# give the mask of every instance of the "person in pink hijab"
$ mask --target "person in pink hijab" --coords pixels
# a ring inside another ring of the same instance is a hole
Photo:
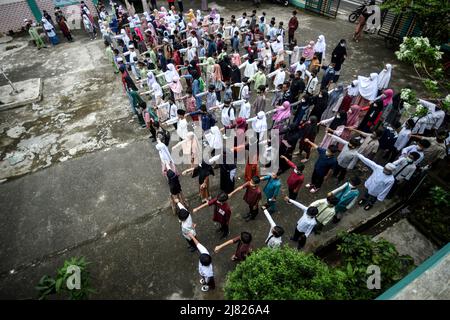
[[[220,92],[223,90],[224,86],[223,78],[220,65],[218,64],[214,64],[213,66],[212,83],[215,87],[215,91],[216,95],[218,101],[221,101],[221,96]]]
[[[350,107],[347,113],[347,120],[346,125],[344,130],[340,136],[343,139],[349,141],[353,132],[348,128],[352,128],[356,129],[358,127],[361,120],[361,116],[363,111],[368,109],[368,107],[362,107],[358,105],[355,104],[351,106]],[[342,144],[339,144],[339,147],[342,147]]]
[[[386,121],[390,114],[393,110],[393,97],[394,93],[392,89],[387,89],[385,90],[384,90],[381,98],[383,99],[383,110],[379,118],[382,123]]]
[[[289,118],[291,114],[290,102],[288,101],[284,101],[286,102],[283,102],[282,106],[277,107],[277,111],[275,113],[272,118],[273,119],[273,123],[272,128],[274,129],[281,128],[283,125]]]
[[[302,57],[305,58],[305,65],[307,69],[308,69],[311,62],[314,56],[314,47],[315,43],[314,41],[310,41],[308,45],[304,47],[301,47],[302,50],[303,48]]]
[[[174,95],[175,100],[177,104],[179,103],[182,98],[182,85],[180,81],[180,77],[178,75],[174,75],[172,79],[172,82],[169,83],[169,86]]]

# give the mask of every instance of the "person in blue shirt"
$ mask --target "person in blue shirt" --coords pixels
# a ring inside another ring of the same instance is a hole
[[[236,31],[235,32],[232,38],[231,37],[231,42],[233,51],[238,52],[239,52],[239,46],[240,42],[239,37],[239,33],[240,32]]]
[[[208,41],[207,57],[213,57],[216,52],[217,54],[217,47],[215,41],[214,35],[211,34],[209,37],[209,39],[207,38],[203,38]]]
[[[281,185],[281,183],[278,176],[275,172],[270,175],[265,175],[267,176],[260,177],[260,180],[266,180],[268,181],[263,191],[267,200],[267,205],[264,206],[268,208],[269,213],[272,214],[276,212],[276,198],[279,194]]]
[[[310,144],[312,148],[318,151],[319,156],[315,164],[314,169],[311,180],[311,183],[307,184],[305,187],[310,189],[310,193],[316,193],[320,188],[324,180],[332,173],[335,168],[337,164],[336,154],[338,151],[338,147],[335,145],[330,145],[327,149],[321,148],[317,145],[308,139],[303,140],[309,144]]]
[[[331,63],[328,67],[324,66],[321,68],[325,70],[325,74],[324,74],[322,79],[321,84],[320,90],[327,89],[328,89],[329,85],[334,82],[335,75],[336,73],[335,68],[334,70],[335,64],[333,63]]]

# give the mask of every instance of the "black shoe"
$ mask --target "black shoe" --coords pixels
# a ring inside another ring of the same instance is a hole
[[[294,237],[290,237],[290,240],[296,242],[299,240],[294,239]]]
[[[231,232],[226,232],[228,233],[224,233],[221,237],[220,239],[223,239],[228,237],[230,233]]]

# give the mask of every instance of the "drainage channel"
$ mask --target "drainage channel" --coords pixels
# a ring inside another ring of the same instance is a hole
[[[409,201],[416,193],[422,185],[426,178],[424,175],[407,199],[398,202],[375,217],[370,220],[348,232],[350,233],[363,234],[373,237],[379,234],[395,223],[407,217],[409,210],[407,209]],[[339,255],[337,247],[342,241],[337,237],[329,243],[319,247],[314,252],[314,254],[326,262],[332,265],[336,264],[339,259]]]

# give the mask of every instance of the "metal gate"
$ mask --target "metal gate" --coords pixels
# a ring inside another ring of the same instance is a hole
[[[402,42],[403,37],[418,36],[421,34],[420,28],[418,24],[417,20],[414,14],[410,13],[406,13],[396,14],[387,10],[382,13],[381,21],[382,20],[380,28],[378,34],[388,40],[395,42]]]
[[[332,18],[336,18],[338,11],[340,3],[340,0],[306,0],[305,3],[305,10],[322,15],[328,17]]]

